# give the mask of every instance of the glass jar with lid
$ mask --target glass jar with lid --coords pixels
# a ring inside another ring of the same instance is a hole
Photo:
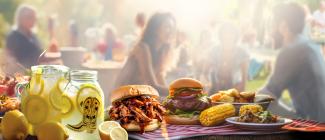
[[[67,129],[69,136],[73,139],[83,140],[95,139],[99,139],[98,126],[100,123],[104,121],[104,97],[103,92],[97,80],[97,71],[79,70],[75,70],[70,72],[70,81],[65,89],[64,95],[62,99],[63,104],[62,113],[62,123]]]

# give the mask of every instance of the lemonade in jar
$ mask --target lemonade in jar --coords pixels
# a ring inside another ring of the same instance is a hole
[[[97,71],[75,70],[70,72],[70,81],[65,90],[62,100],[63,107],[62,108],[62,123],[67,129],[68,135],[69,133],[70,138],[74,139],[83,140],[90,140],[99,139],[99,135],[98,128],[99,124],[104,121],[104,107],[103,92],[99,85],[97,81]]]
[[[62,99],[64,89],[68,82],[68,76],[69,68],[64,66],[54,65],[37,65],[39,66],[34,66],[30,69],[32,70],[31,79],[29,83],[19,83],[24,85],[24,89],[22,93],[20,93],[21,99],[22,100],[21,105],[21,111],[26,117],[28,121],[32,126],[33,134],[38,126],[46,122],[61,122],[62,114],[61,107],[62,109],[62,102],[61,97]]]

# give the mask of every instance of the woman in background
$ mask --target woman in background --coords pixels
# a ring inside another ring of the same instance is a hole
[[[247,79],[247,70],[249,61],[249,57],[247,52],[242,48],[238,47],[238,42],[240,37],[238,28],[231,23],[225,23],[220,27],[219,31],[219,35],[220,45],[212,54],[217,57],[214,60],[215,64],[213,66],[211,76],[212,85],[211,87],[210,94],[222,90],[226,90],[231,88],[235,88],[240,91],[244,90]]]
[[[165,58],[168,57],[173,33],[175,28],[175,20],[170,13],[155,13],[150,19],[145,29],[141,38],[137,44],[130,53],[127,61],[116,80],[115,87],[126,85],[135,84],[145,84],[150,85],[157,89],[162,96],[168,95],[168,89],[165,82],[164,78],[166,71],[166,65],[169,60]]]

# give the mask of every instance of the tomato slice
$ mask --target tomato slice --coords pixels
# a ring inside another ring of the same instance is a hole
[[[189,96],[194,94],[198,94],[201,92],[193,91],[183,91],[181,92],[177,95],[182,96]]]

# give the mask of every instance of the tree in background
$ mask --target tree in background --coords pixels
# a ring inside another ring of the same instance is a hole
[[[319,8],[319,4],[321,0],[295,0],[300,3],[307,4],[312,12],[318,9]]]
[[[15,11],[16,9],[19,5],[21,1],[22,0],[0,0],[0,47],[1,49],[4,45],[4,42],[6,35],[10,28],[10,26],[13,22]]]

